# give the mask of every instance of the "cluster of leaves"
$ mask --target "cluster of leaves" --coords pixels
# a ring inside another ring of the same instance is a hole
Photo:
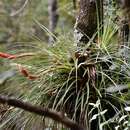
[[[22,84],[17,86],[11,85],[11,84],[3,90],[2,88],[1,93],[7,93],[10,95],[14,95],[18,98],[38,105],[47,106],[56,110],[61,111],[67,114],[67,116],[80,123],[88,124],[89,128],[95,121],[98,122],[98,128],[103,129],[117,127],[123,128],[128,126],[128,122],[126,123],[128,120],[127,112],[123,109],[127,105],[126,101],[130,99],[128,99],[128,92],[123,93],[120,89],[116,90],[121,85],[129,85],[130,80],[129,75],[130,68],[129,67],[129,63],[126,62],[122,56],[122,52],[119,48],[118,42],[114,40],[116,36],[115,35],[118,29],[118,27],[110,20],[104,27],[104,31],[103,35],[94,42],[90,41],[84,48],[77,52],[75,51],[76,49],[73,43],[73,39],[66,39],[66,37],[57,38],[57,42],[51,47],[44,45],[44,47],[37,43],[37,48],[35,51],[35,55],[30,57],[24,57],[17,59],[11,60],[10,64],[14,69],[14,65],[19,64],[27,68],[30,72],[35,74],[38,78],[34,80],[29,80],[23,77],[19,74],[10,80],[15,80]],[[48,120],[35,115],[31,114],[19,109],[11,107],[4,115],[2,121],[1,128],[13,128],[17,129],[22,128],[24,129],[33,128],[34,126],[43,128],[44,125],[48,124],[48,126],[54,123],[50,120]],[[124,126],[118,126],[118,122],[122,122],[123,120],[124,122]],[[127,92],[129,87],[126,87]],[[118,119],[122,117],[120,121]],[[111,86],[112,88],[113,91],[111,91]],[[125,71],[122,69],[125,68]]]

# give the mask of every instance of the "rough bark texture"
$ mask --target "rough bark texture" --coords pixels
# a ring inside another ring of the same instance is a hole
[[[97,27],[97,22],[99,18],[99,25],[101,25],[103,21],[102,18],[103,20],[103,1],[101,0],[80,0],[80,10],[76,21],[75,28],[78,32],[79,34],[79,32],[83,35],[78,39],[76,39],[80,42],[86,43],[91,39],[93,35],[96,31]]]
[[[89,38],[91,38],[94,33],[97,26],[96,11],[96,5],[95,1],[85,0],[80,0],[80,11],[78,16],[77,19],[75,27],[78,31],[82,33],[83,35],[80,40],[80,42],[88,42]]]
[[[130,21],[130,0],[122,0],[121,3],[122,12],[123,12],[121,17],[120,28],[120,44],[122,45],[126,45],[127,41],[128,43],[129,35],[129,31],[130,27],[129,29]]]
[[[123,7],[128,8],[130,7],[130,0],[121,0],[121,1],[123,5]]]
[[[128,40],[129,42],[130,30],[130,0],[121,0],[122,15],[120,19],[120,23],[119,38],[119,44],[121,47],[122,50],[123,48],[122,55],[125,62],[126,62],[130,61],[130,58],[128,57],[129,55],[129,50],[125,47],[124,46],[130,47],[128,46],[130,46]],[[126,71],[125,68],[127,67],[123,66],[122,67],[122,71]]]
[[[48,6],[49,20],[49,28],[52,33],[54,33],[55,29],[57,25],[59,14],[58,16],[57,8],[58,8],[57,4],[57,0],[48,0]],[[49,39],[49,43],[52,43],[54,40],[53,36],[50,36]]]

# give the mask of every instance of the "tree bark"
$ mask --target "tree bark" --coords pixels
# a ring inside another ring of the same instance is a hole
[[[80,10],[78,16],[76,20],[75,29],[75,38],[77,42],[77,43],[84,42],[82,43],[87,43],[92,37],[95,32],[96,34],[97,29],[97,25],[102,26],[103,22],[103,0],[80,0]]]
[[[57,8],[58,8],[57,4],[57,0],[48,0],[48,6],[49,20],[49,28],[52,33],[55,33],[55,29],[57,25],[59,14],[58,16]],[[54,37],[53,36],[49,36],[49,43],[52,43],[54,41]]]
[[[121,0],[122,3],[124,8],[130,8],[130,0]]]
[[[130,46],[128,40],[129,42],[130,30],[130,25],[129,27],[130,23],[130,0],[121,0],[121,3],[122,15],[120,19],[120,23],[119,38],[119,44],[121,47],[122,50],[123,48],[122,55],[125,62],[126,62],[130,61],[130,58],[128,57],[129,55],[129,51],[125,46],[129,47]],[[125,68],[127,67],[122,66],[122,71],[125,71]]]
[[[120,37],[120,44],[122,45],[126,45],[127,41],[128,42],[129,37],[129,33],[130,27],[129,29],[130,19],[130,0],[121,0],[122,15],[121,17],[120,26],[120,35],[119,33]]]

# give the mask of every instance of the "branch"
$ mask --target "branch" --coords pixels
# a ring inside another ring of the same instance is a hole
[[[85,129],[81,127],[81,126],[74,122],[70,119],[62,114],[61,112],[57,112],[53,110],[39,106],[36,106],[31,104],[27,102],[24,102],[18,99],[10,98],[9,97],[0,95],[0,103],[6,104],[5,103],[11,106],[12,106],[23,109],[23,110],[31,112],[37,114],[41,116],[44,116],[52,119],[61,123],[65,125],[67,127],[72,129],[70,130],[83,130]]]
[[[25,0],[24,4],[22,6],[19,10],[16,11],[11,13],[10,16],[14,17],[15,16],[22,12],[26,6],[29,0]]]

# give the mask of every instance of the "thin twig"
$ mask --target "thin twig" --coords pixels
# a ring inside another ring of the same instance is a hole
[[[22,7],[16,11],[11,13],[10,16],[14,17],[15,16],[19,14],[23,11],[27,4],[29,0],[25,0],[25,1]]]

